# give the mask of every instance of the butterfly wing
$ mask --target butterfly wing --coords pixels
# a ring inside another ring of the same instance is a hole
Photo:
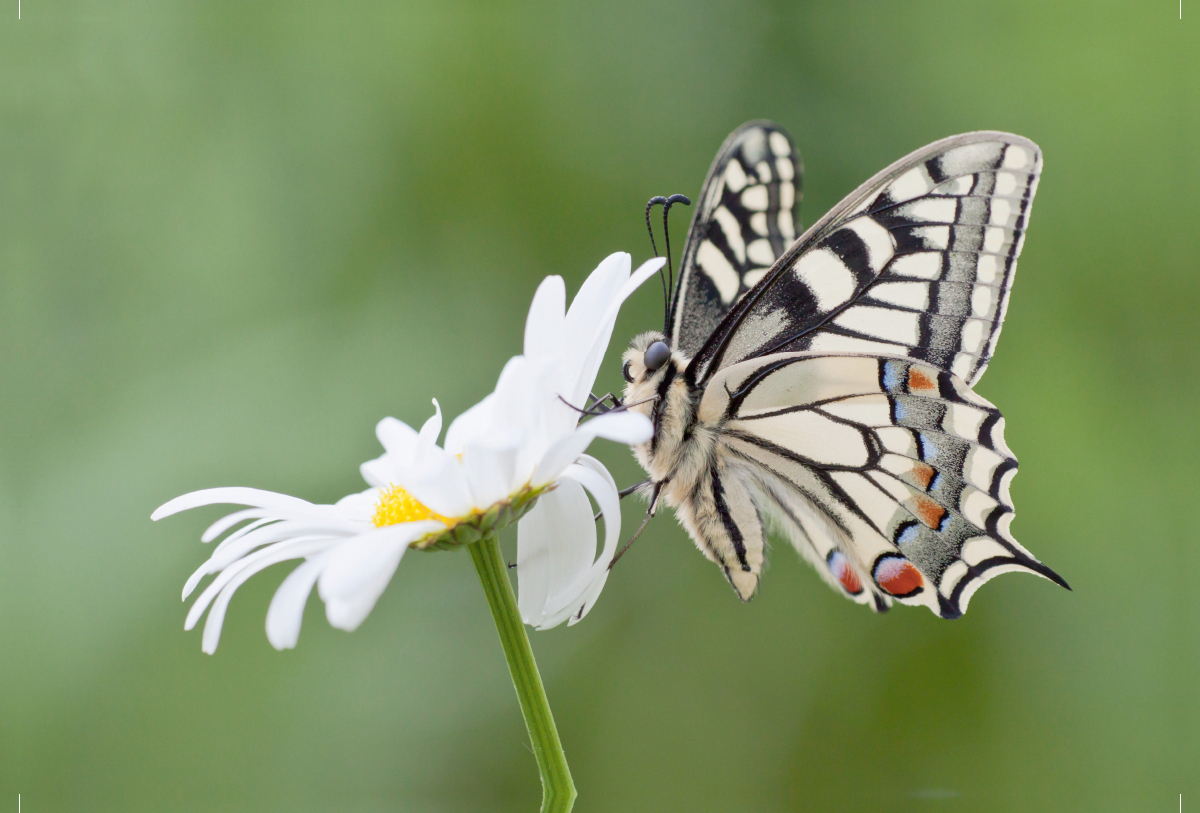
[[[757,283],[794,240],[800,229],[799,219],[802,173],[801,159],[786,131],[767,120],[747,123],[730,135],[716,156],[705,181],[681,257],[680,278],[674,290],[669,329],[672,346],[690,357],[695,354],[741,296]]]
[[[698,418],[717,435],[711,488],[695,492],[689,512],[714,514],[718,521],[695,527],[699,532],[716,525],[718,533],[701,543],[722,566],[744,600],[754,593],[762,563],[762,516],[769,516],[825,579],[850,598],[883,611],[894,601],[927,606],[943,618],[960,617],[974,591],[993,576],[1010,571],[1030,571],[1066,586],[1065,582],[1015,541],[1008,530],[1014,512],[1008,489],[1018,464],[1003,439],[1003,417],[956,374],[905,358],[787,353],[745,361],[722,370],[705,390]],[[755,512],[723,510],[715,495],[730,493],[733,482],[750,494]]]
[[[998,132],[976,132],[944,139],[920,149],[870,179],[800,237],[756,287],[739,301],[692,359],[688,377],[699,384],[723,368],[754,357],[780,352],[811,351],[901,356],[928,363],[973,385],[984,372],[998,337],[1042,164],[1040,148],[1024,137]]]

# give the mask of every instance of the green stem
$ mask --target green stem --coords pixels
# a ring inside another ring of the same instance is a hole
[[[494,534],[468,546],[491,610],[532,744],[541,777],[543,792],[541,813],[570,813],[577,794],[519,610],[497,539]]]

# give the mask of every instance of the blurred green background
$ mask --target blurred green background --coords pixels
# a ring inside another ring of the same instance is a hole
[[[539,796],[536,771],[494,631],[468,556],[412,554],[359,632],[332,631],[314,597],[297,651],[274,652],[262,632],[267,603],[286,566],[256,577],[236,595],[215,657],[200,654],[200,632],[184,634],[180,586],[207,555],[198,535],[217,510],[151,524],[150,510],[181,491],[244,484],[328,502],[362,486],[356,467],[379,452],[372,427],[385,414],[419,424],[436,395],[451,416],[483,396],[520,343],[525,310],[540,278],[558,272],[572,290],[612,250],[648,257],[641,207],[652,194],[696,193],[717,146],[742,121],[767,116],[790,128],[807,162],[805,224],[885,164],[938,137],[981,128],[1011,129],[1042,144],[1046,165],[1002,344],[979,391],[1003,408],[1020,467],[1016,537],[1073,584],[1073,594],[1033,577],[1005,576],[982,589],[960,622],[901,606],[882,618],[839,598],[781,544],[757,600],[744,607],[669,516],[654,523],[582,625],[532,635],[581,794],[577,811],[1170,810],[1200,804],[1200,549],[1196,533],[1200,167],[1196,10],[1169,2],[831,2],[496,3],[56,2],[11,2],[0,29],[0,812],[71,811],[533,811]],[[620,344],[660,320],[661,297],[650,284],[625,308],[599,387],[617,388]],[[622,484],[639,475],[626,449],[596,444]]]

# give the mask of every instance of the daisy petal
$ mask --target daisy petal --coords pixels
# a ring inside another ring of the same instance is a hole
[[[279,512],[283,516],[311,516],[319,512],[318,506],[303,500],[285,495],[257,489],[240,487],[222,487],[202,490],[188,493],[175,498],[162,505],[152,513],[151,520],[157,520],[190,509],[203,506],[221,504],[238,504],[256,508],[261,508]]]
[[[266,619],[266,633],[269,641],[276,650],[292,649],[296,646],[301,627],[305,605],[321,572],[328,562],[329,554],[325,553],[306,561],[292,571],[276,591],[269,606]]]
[[[192,629],[211,602],[212,609],[206,622],[201,649],[208,654],[214,653],[218,643],[226,609],[236,589],[253,575],[274,564],[291,559],[305,557],[321,551],[327,544],[329,540],[296,539],[273,546],[246,557],[224,571],[209,585],[192,606],[185,621],[185,630]]]
[[[649,440],[653,433],[653,427],[648,418],[640,414],[631,412],[614,412],[591,419],[579,426],[573,433],[556,441],[539,461],[533,480],[535,486],[552,482],[568,465],[573,464],[597,436],[631,445]]]
[[[609,303],[604,315],[596,322],[591,336],[573,336],[573,342],[584,349],[577,367],[578,377],[573,387],[562,394],[573,403],[580,403],[591,390],[610,341],[620,307],[626,299],[665,264],[665,258],[655,258],[644,263],[629,277]]]
[[[563,347],[563,330],[566,294],[563,279],[559,276],[553,275],[545,278],[538,288],[528,313],[524,336],[524,355],[531,359],[553,358],[561,354]]]
[[[539,627],[545,622],[544,611],[547,598],[569,586],[591,565],[596,554],[596,532],[591,505],[582,486],[577,481],[563,479],[555,489],[542,495],[534,507],[518,523],[517,579],[518,583],[518,603],[522,617],[527,624]]]
[[[436,521],[422,521],[390,525],[367,532],[344,542],[331,552],[329,562],[319,578],[319,594],[324,601],[343,601],[372,582],[378,573],[388,571],[388,579],[410,543],[446,526]]]
[[[556,591],[552,588],[545,605],[543,613],[546,618],[542,629],[555,626],[571,618],[578,620],[585,616],[594,604],[607,579],[608,569],[615,555],[620,536],[620,498],[610,478],[602,475],[589,466],[571,465],[562,475],[563,481],[573,480],[585,487],[599,505],[605,524],[605,535],[604,546],[598,558],[583,572],[575,576],[571,583],[562,586]]]

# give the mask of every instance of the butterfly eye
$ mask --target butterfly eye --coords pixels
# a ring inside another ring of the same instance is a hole
[[[670,349],[663,341],[656,341],[647,348],[644,355],[644,364],[648,371],[653,372],[661,368],[666,362],[670,356]]]
[[[629,383],[633,383],[633,378],[630,371],[630,362],[626,361],[622,368],[622,375],[625,380]]]

